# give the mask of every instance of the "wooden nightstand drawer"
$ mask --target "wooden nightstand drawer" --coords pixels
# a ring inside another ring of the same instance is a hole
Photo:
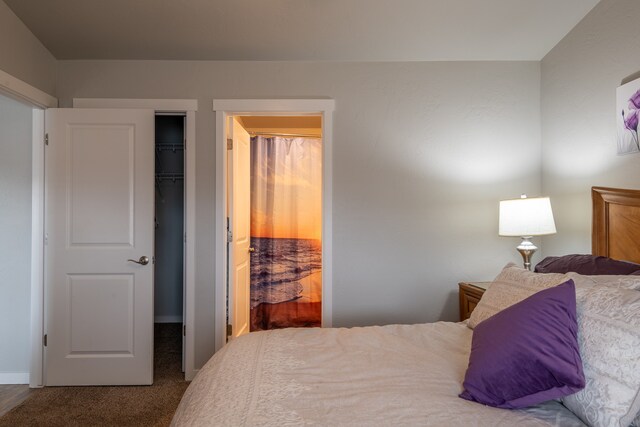
[[[476,306],[482,297],[483,294],[489,286],[490,282],[460,282],[459,287],[460,320],[461,321],[468,319]]]

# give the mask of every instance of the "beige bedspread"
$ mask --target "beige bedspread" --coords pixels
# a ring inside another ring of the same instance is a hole
[[[253,333],[235,340],[214,356],[198,374],[186,392],[173,420],[175,426],[219,425],[224,426],[288,426],[311,425],[334,426],[346,425],[369,426],[408,425],[455,426],[583,426],[574,415],[557,402],[550,402],[531,409],[517,411],[492,408],[458,398],[468,361],[472,331],[461,323],[438,322],[430,324],[338,329],[290,329]]]

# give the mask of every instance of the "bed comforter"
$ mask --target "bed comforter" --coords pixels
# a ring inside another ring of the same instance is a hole
[[[252,333],[235,340],[221,350],[203,367],[185,393],[172,422],[173,426],[288,426],[311,425],[334,426],[346,425],[367,426],[405,425],[454,426],[583,426],[580,420],[558,402],[553,401],[524,410],[508,410],[489,407],[459,398],[469,356],[472,332],[464,323],[437,322],[429,324],[355,328],[313,329],[289,329]]]

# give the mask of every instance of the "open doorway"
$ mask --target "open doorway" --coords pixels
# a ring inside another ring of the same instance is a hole
[[[179,180],[179,172],[175,175],[162,175],[159,185],[161,191],[165,191],[165,186],[180,187],[184,195],[183,199],[175,193],[173,199],[183,200],[183,225],[174,223],[171,229],[173,238],[178,237],[183,247],[178,251],[184,254],[182,260],[173,258],[173,262],[181,262],[183,271],[182,276],[182,289],[172,288],[173,304],[178,303],[182,308],[182,315],[161,313],[157,311],[155,297],[153,302],[154,308],[154,323],[176,321],[179,317],[183,319],[180,329],[182,355],[176,355],[181,364],[185,379],[192,380],[197,372],[195,368],[195,215],[196,140],[196,113],[198,109],[198,101],[189,99],[129,99],[75,98],[72,107],[82,109],[150,109],[154,111],[154,120],[162,116],[168,116],[167,120],[175,124],[173,134],[182,134],[183,149],[180,151],[175,138],[169,141],[168,146],[161,146],[162,154],[169,157],[172,167],[182,165],[183,169],[183,180]],[[171,340],[175,341],[176,326],[171,332]],[[164,172],[172,174],[176,170],[167,168]],[[155,193],[156,203],[160,197],[156,188]],[[176,204],[171,209],[180,209]],[[172,281],[180,284],[180,279]],[[161,222],[167,226],[166,219]],[[154,224],[150,224],[152,228],[155,232]],[[158,167],[158,172],[163,173]],[[157,273],[155,279],[159,279]],[[154,253],[156,248],[154,243]]]
[[[247,255],[251,247],[251,233],[250,204],[251,197],[250,180],[244,180],[245,191],[235,191],[238,180],[232,183],[233,171],[240,167],[248,171],[241,176],[250,176],[250,151],[251,137],[248,131],[239,125],[237,118],[270,116],[275,117],[315,116],[320,118],[322,139],[321,148],[322,157],[321,200],[321,300],[321,327],[332,327],[332,131],[332,113],[335,107],[335,101],[328,99],[254,99],[234,100],[214,100],[213,108],[216,113],[216,263],[215,351],[222,348],[228,339],[249,332],[250,296],[249,288],[250,274],[250,259]],[[238,210],[232,194],[244,194],[247,208]],[[245,136],[236,142],[233,137],[235,122]],[[246,212],[245,222],[239,222],[233,215],[239,211]],[[244,162],[233,165],[238,159],[233,158],[244,150]],[[238,262],[237,254],[246,257],[244,262]],[[239,291],[245,295],[244,300],[236,298]],[[232,144],[234,150],[226,150]],[[246,283],[244,287],[235,282]],[[232,225],[245,224],[237,228]]]
[[[32,227],[31,213],[32,205],[32,137],[33,107],[0,94],[0,297],[0,340],[3,349],[0,353],[0,384],[22,384],[25,391],[29,382],[30,373],[31,259],[31,242],[30,238]]]
[[[322,317],[322,119],[320,115],[312,116],[240,116],[236,118],[240,125],[250,135],[250,246],[249,250],[250,260],[250,331],[276,329],[288,327],[320,327]],[[238,172],[234,171],[236,175],[229,181],[234,182]]]
[[[319,327],[322,323],[322,117],[318,115],[295,116],[291,115],[269,116],[238,115],[229,118],[228,129],[228,210],[230,239],[228,243],[230,336],[235,337],[248,332],[293,327]]]
[[[154,289],[154,316],[155,358],[173,362],[180,359],[181,371],[184,371],[184,337],[182,331],[184,307],[184,244],[185,236],[184,217],[185,193],[184,188],[185,114],[166,114],[156,113],[155,120],[155,217],[154,226],[155,230]],[[170,363],[164,368],[174,368],[174,363]]]

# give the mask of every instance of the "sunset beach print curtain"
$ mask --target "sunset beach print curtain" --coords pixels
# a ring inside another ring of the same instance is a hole
[[[251,282],[250,286],[251,331],[293,327],[321,326],[321,300],[322,284],[321,280],[322,160],[322,141],[318,138],[257,137],[251,137],[251,245],[256,249],[251,255]]]

